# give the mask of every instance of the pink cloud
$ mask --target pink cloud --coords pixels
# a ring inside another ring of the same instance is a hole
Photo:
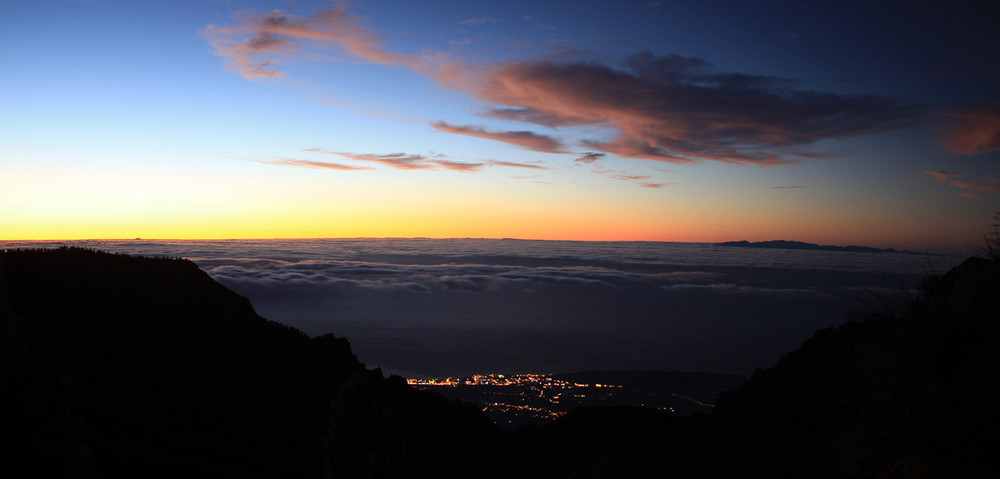
[[[549,169],[548,167],[537,165],[517,163],[512,162],[498,161],[490,161],[491,165],[511,167],[531,169],[541,169],[545,170]]]
[[[923,173],[931,177],[933,181],[946,184],[955,188],[962,190],[958,195],[974,199],[983,199],[988,196],[1000,194],[1000,178],[987,177],[981,182],[972,182],[956,179],[965,175],[959,173],[940,171],[924,171]]]
[[[613,178],[628,181],[632,181],[647,180],[651,178],[647,175],[641,175],[619,174],[615,173],[615,174],[608,175]]]
[[[981,105],[943,112],[941,114],[955,119],[955,124],[943,139],[946,151],[959,155],[974,155],[996,151],[1000,151],[1000,103]]]
[[[694,163],[693,159],[683,156],[664,148],[650,144],[649,142],[639,139],[629,139],[620,137],[612,142],[585,141],[586,146],[624,157],[646,159],[682,164],[687,163]]]
[[[364,166],[346,165],[338,163],[304,160],[293,158],[281,158],[266,160],[237,157],[231,157],[239,160],[265,164],[304,167],[308,168],[329,169],[342,170],[346,171],[353,170],[372,170],[373,168]]]
[[[328,162],[294,159],[280,159],[269,163],[276,164],[317,168],[343,170],[371,170],[372,168],[368,167],[348,165]]]
[[[341,6],[319,11],[309,17],[301,17],[277,10],[266,13],[248,12],[241,14],[237,25],[220,27],[214,24],[209,25],[201,32],[220,56],[231,59],[227,68],[251,80],[283,76],[284,72],[278,71],[279,62],[273,58],[259,59],[263,56],[289,56],[312,49],[325,50],[340,50],[353,57],[362,58],[377,64],[407,67],[424,74],[446,76],[445,72],[457,73],[454,67],[447,68],[448,56],[441,53],[418,55],[394,53],[384,49],[378,36],[361,24],[362,18],[348,13],[345,7]]]
[[[469,163],[440,160],[432,160],[431,163],[443,168],[455,171],[464,172],[478,171],[480,169],[484,166],[482,163]]]
[[[549,153],[563,153],[562,144],[554,138],[529,131],[508,131],[492,132],[478,126],[464,126],[450,125],[442,121],[430,123],[435,128],[442,131],[511,143],[531,150]]]
[[[953,178],[958,176],[962,176],[961,174],[957,173],[941,171],[924,171],[923,173],[928,175],[932,177],[934,181],[946,183]]]
[[[965,190],[975,190],[990,194],[996,194],[1000,193],[1000,179],[994,178],[986,178],[984,183],[975,183],[958,180],[951,180],[946,183],[950,185]]]
[[[252,80],[282,76],[279,59],[311,51],[337,51],[378,64],[403,67],[437,80],[443,87],[467,91],[488,104],[487,114],[496,118],[549,127],[602,126],[610,133],[609,139],[583,141],[588,148],[620,156],[672,163],[688,163],[707,160],[746,165],[769,166],[795,163],[795,157],[819,157],[804,148],[820,140],[852,137],[895,127],[912,116],[914,108],[884,97],[843,95],[795,89],[793,80],[719,71],[703,59],[638,51],[618,66],[567,60],[567,55],[476,65],[453,59],[448,53],[430,51],[417,55],[389,52],[375,33],[362,25],[361,18],[348,13],[343,6],[300,17],[278,11],[243,14],[235,27],[210,25],[202,32],[220,56],[231,59],[226,67]],[[980,111],[953,114],[967,123],[950,136],[949,147],[960,152],[991,151],[999,146],[994,110],[987,111],[986,119]],[[451,125],[442,121],[431,124],[440,131],[502,141],[537,151],[553,153],[566,152],[560,139],[530,131],[489,131],[480,127]],[[418,163],[385,159],[399,165],[413,165]]]
[[[978,193],[970,192],[961,192],[963,193],[958,193],[958,196],[966,197],[967,198],[980,200],[986,198],[986,196],[982,194]]]
[[[321,148],[310,148],[305,150],[306,151],[338,156],[346,159],[365,162],[371,162],[380,164],[394,168],[404,170],[427,169],[434,168],[436,164],[431,161],[444,156],[438,155],[434,157],[429,157],[421,155],[401,153],[379,154],[360,154],[354,153],[329,151]]]
[[[429,156],[414,154],[399,153],[379,154],[365,154],[329,151],[322,148],[314,147],[303,150],[305,151],[337,156],[345,159],[357,161],[375,163],[401,170],[442,169],[463,172],[477,171],[486,165],[480,163],[470,163],[445,160],[445,155],[437,155]],[[364,169],[372,169],[365,166]]]
[[[559,63],[551,61],[517,61],[492,65],[483,69],[483,79],[469,87],[482,100],[501,106],[492,108],[493,116],[555,127],[598,123],[618,132],[614,140],[585,142],[590,147],[622,156],[677,163],[708,160],[768,166],[794,162],[788,156],[809,156],[809,153],[789,153],[820,139],[849,137],[894,126],[910,109],[887,99],[875,97],[852,97],[792,89],[794,82],[785,79],[718,72],[702,59],[640,52],[627,59],[625,68],[619,69],[592,63]]]
[[[428,157],[421,155],[414,155],[402,153],[378,154],[357,154],[341,152],[334,153],[335,154],[348,159],[378,163],[387,166],[397,169],[409,170],[433,168],[433,164],[427,161]]]

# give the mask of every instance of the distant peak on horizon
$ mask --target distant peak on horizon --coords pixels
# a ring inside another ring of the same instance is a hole
[[[866,246],[850,245],[845,246],[825,245],[798,241],[784,240],[777,240],[754,242],[744,240],[716,243],[717,246],[758,248],[783,249],[812,250],[853,252],[874,253],[895,253],[918,254],[933,254],[931,253],[922,253],[906,250],[897,250],[893,248],[879,248]]]

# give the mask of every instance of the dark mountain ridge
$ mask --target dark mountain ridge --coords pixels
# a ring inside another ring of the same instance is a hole
[[[722,395],[713,413],[679,418],[652,409],[621,407],[582,407],[542,428],[527,427],[503,434],[472,406],[409,388],[402,379],[366,369],[353,355],[346,340],[329,335],[316,338],[257,316],[248,301],[215,282],[190,261],[133,257],[72,248],[54,250],[7,251],[0,253],[0,422],[3,433],[2,471],[31,471],[19,477],[176,477],[180,476],[259,477],[994,477],[1000,463],[1000,293],[1000,261],[974,258],[942,276],[927,278],[920,296],[883,305],[837,328],[821,331],[770,369],[757,371],[747,383]]]
[[[878,248],[866,246],[850,245],[846,246],[824,245],[798,241],[782,240],[777,240],[754,242],[744,240],[716,243],[717,246],[734,247],[762,248],[771,249],[785,249],[808,250],[833,251],[875,253],[895,253],[918,254],[927,254],[904,250],[898,250],[891,248]]]

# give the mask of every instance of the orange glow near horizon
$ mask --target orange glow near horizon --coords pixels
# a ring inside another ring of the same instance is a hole
[[[324,220],[306,219],[293,214],[281,218],[276,211],[266,215],[250,215],[225,219],[209,217],[196,218],[155,218],[122,220],[107,218],[53,221],[49,219],[9,222],[0,229],[0,240],[17,241],[32,241],[102,239],[173,239],[182,240],[394,237],[399,238],[423,237],[430,238],[510,238],[548,240],[603,241],[717,242],[738,240],[761,241],[784,239],[836,245],[861,244],[868,246],[937,251],[959,251],[976,245],[955,245],[943,234],[921,244],[907,244],[898,232],[879,236],[861,226],[851,231],[831,227],[815,229],[808,235],[794,225],[769,225],[765,228],[754,228],[740,221],[716,222],[686,218],[677,220],[645,223],[634,218],[594,217],[583,218],[553,214],[540,214],[525,218],[480,217],[451,213],[435,217],[392,215],[385,217],[366,217],[362,214],[326,216]]]
[[[331,184],[329,175],[304,175],[306,171],[240,162],[234,175],[201,176],[182,172],[151,177],[127,172],[100,174],[74,169],[47,176],[38,176],[4,189],[14,199],[5,201],[0,240],[54,240],[155,238],[164,239],[349,238],[367,237],[512,238],[548,240],[701,242],[791,240],[840,245],[854,244],[922,251],[958,251],[972,247],[963,238],[978,239],[978,232],[988,230],[989,222],[964,228],[934,228],[931,223],[905,224],[905,217],[847,206],[820,214],[767,188],[762,195],[744,187],[729,188],[744,199],[737,203],[721,192],[705,192],[682,186],[653,190],[613,181],[601,184],[599,189],[571,185],[517,184],[453,174],[435,182],[411,182],[408,176],[385,172]],[[275,181],[294,183],[296,188],[275,189]]]

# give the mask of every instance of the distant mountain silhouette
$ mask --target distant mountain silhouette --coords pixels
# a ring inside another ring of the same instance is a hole
[[[0,252],[0,466],[6,477],[495,477],[810,477],[833,478],[864,477],[996,477],[1000,446],[1000,260],[971,259],[944,275],[926,279],[920,296],[885,305],[835,329],[821,331],[770,369],[757,371],[744,385],[723,394],[712,414],[679,418],[653,409],[626,407],[583,407],[542,428],[526,427],[503,434],[472,406],[409,388],[402,379],[366,369],[353,355],[346,340],[329,335],[316,338],[257,316],[248,301],[218,284],[187,260],[133,257],[72,248]]]
[[[885,253],[894,252],[912,254],[924,254],[906,250],[901,251],[890,248],[878,248],[852,245],[844,246],[822,245],[798,241],[778,240],[755,242],[744,241],[732,241],[715,244],[718,246],[760,248],[787,249],[810,250],[835,251],[875,253]]]

